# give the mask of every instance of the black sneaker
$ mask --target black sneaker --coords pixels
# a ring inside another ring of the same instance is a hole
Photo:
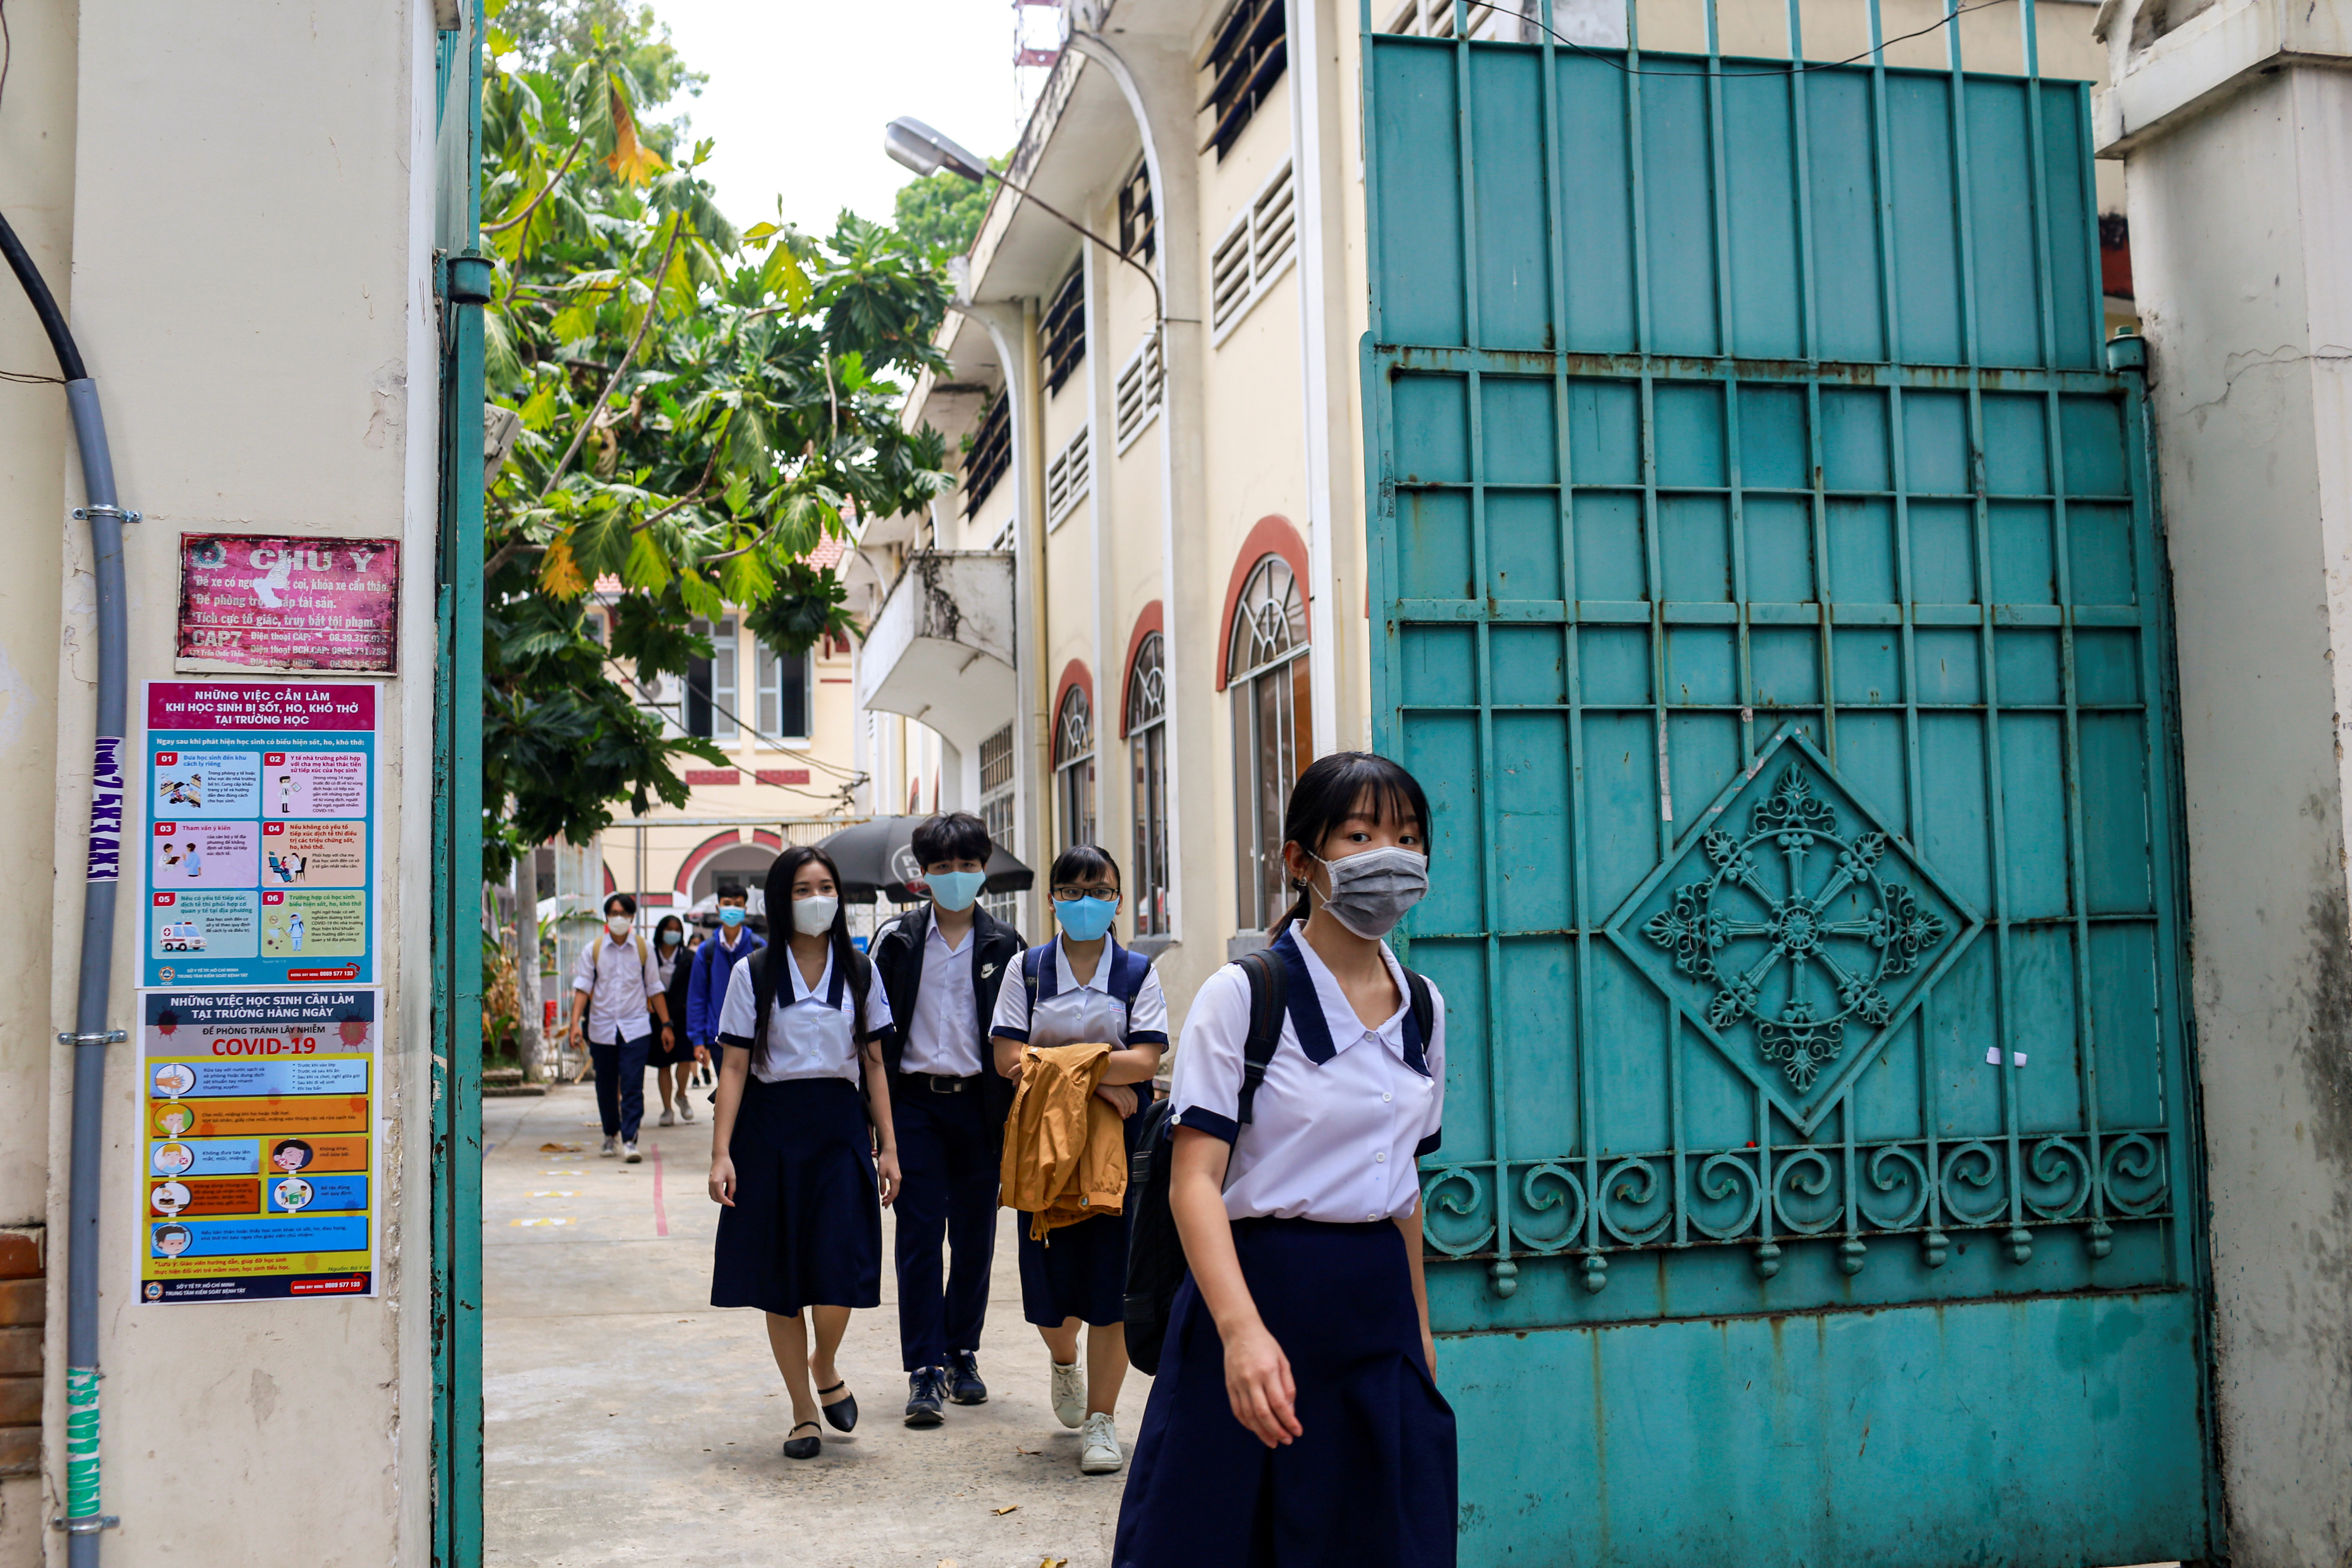
[[[950,1352],[949,1367],[945,1371],[951,1386],[950,1397],[953,1403],[962,1405],[977,1405],[988,1402],[988,1389],[978,1373],[975,1352],[969,1351]]]
[[[912,1373],[909,1379],[910,1394],[905,1408],[905,1425],[911,1428],[927,1428],[940,1426],[943,1421],[942,1405],[946,1379],[943,1371],[938,1368],[923,1368]]]

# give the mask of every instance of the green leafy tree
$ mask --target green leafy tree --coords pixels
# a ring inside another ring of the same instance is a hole
[[[936,432],[902,432],[898,419],[907,381],[939,360],[931,341],[948,296],[930,248],[845,213],[828,237],[766,222],[740,232],[719,212],[697,170],[710,154],[708,141],[670,155],[637,116],[650,94],[632,62],[640,45],[594,26],[566,68],[495,71],[484,85],[483,237],[499,271],[487,321],[487,364],[493,399],[519,413],[521,431],[486,501],[484,784],[486,876],[499,879],[515,851],[561,834],[578,840],[602,830],[624,800],[637,813],[688,798],[674,765],[688,757],[722,760],[709,742],[669,733],[638,704],[645,689],[713,653],[694,625],[738,605],[753,633],[783,653],[803,653],[824,635],[855,636],[838,580],[807,559],[849,517],[919,509],[952,484]]]
[[[894,220],[898,230],[911,243],[949,256],[968,253],[986,212],[990,194],[985,187],[945,170],[907,182],[894,195]],[[1003,168],[1005,160],[991,159],[991,167]]]

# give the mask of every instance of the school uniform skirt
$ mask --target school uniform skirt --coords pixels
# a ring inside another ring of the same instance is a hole
[[[1024,1220],[1017,1242],[1024,1321],[1039,1326],[1056,1327],[1074,1317],[1091,1326],[1108,1326],[1123,1322],[1130,1204],[1123,1204],[1120,1214],[1104,1214],[1051,1231],[1043,1241],[1033,1237]],[[1130,1163],[1139,1117],[1129,1116],[1123,1123]]]
[[[717,1308],[749,1307],[793,1317],[807,1305],[871,1308],[879,1303],[881,1249],[878,1191],[868,1128],[856,1083],[835,1077],[766,1083],[748,1077],[729,1147],[738,1178],[734,1206],[719,1209],[710,1304]]]
[[[1160,1365],[1136,1443],[1116,1536],[1113,1568],[1187,1568],[1211,1562],[1231,1568],[1451,1568],[1454,1563],[1458,1483],[1454,1416],[1425,1368],[1403,1239],[1394,1226],[1255,1218],[1233,1225],[1238,1260],[1262,1318],[1290,1362],[1302,1436],[1269,1450],[1234,1416],[1225,1388],[1222,1339],[1189,1273],[1173,1300]]]

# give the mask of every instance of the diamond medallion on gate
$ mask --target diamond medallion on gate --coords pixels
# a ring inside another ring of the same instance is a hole
[[[1847,1082],[1915,1007],[1922,988],[1956,959],[1981,921],[1904,841],[1856,799],[1806,737],[1785,726],[1610,921],[1609,934],[1733,1063],[1809,1133]]]

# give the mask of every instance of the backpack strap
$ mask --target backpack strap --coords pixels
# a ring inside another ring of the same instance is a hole
[[[1261,949],[1236,961],[1248,981],[1251,998],[1251,1020],[1244,1051],[1244,1076],[1237,1104],[1237,1126],[1252,1121],[1255,1098],[1279,1046],[1286,1008],[1286,966],[1271,950]]]
[[[1410,1031],[1406,1040],[1408,1065],[1426,1077],[1430,1073],[1426,1054],[1433,1026],[1433,996],[1426,980],[1417,973],[1407,968],[1404,972],[1408,994]]]
[[[1136,1001],[1150,973],[1151,963],[1147,956],[1118,945],[1113,938],[1110,952],[1113,967],[1108,982],[1112,994],[1123,1003],[1125,1013],[1125,1026],[1130,1032],[1133,1027],[1133,1012]]]
[[[763,954],[755,953],[743,956],[742,962],[751,962],[753,965],[754,1015],[751,1032],[753,1058],[756,1065],[760,1058],[760,1049],[771,1024],[774,994],[772,968]]]

